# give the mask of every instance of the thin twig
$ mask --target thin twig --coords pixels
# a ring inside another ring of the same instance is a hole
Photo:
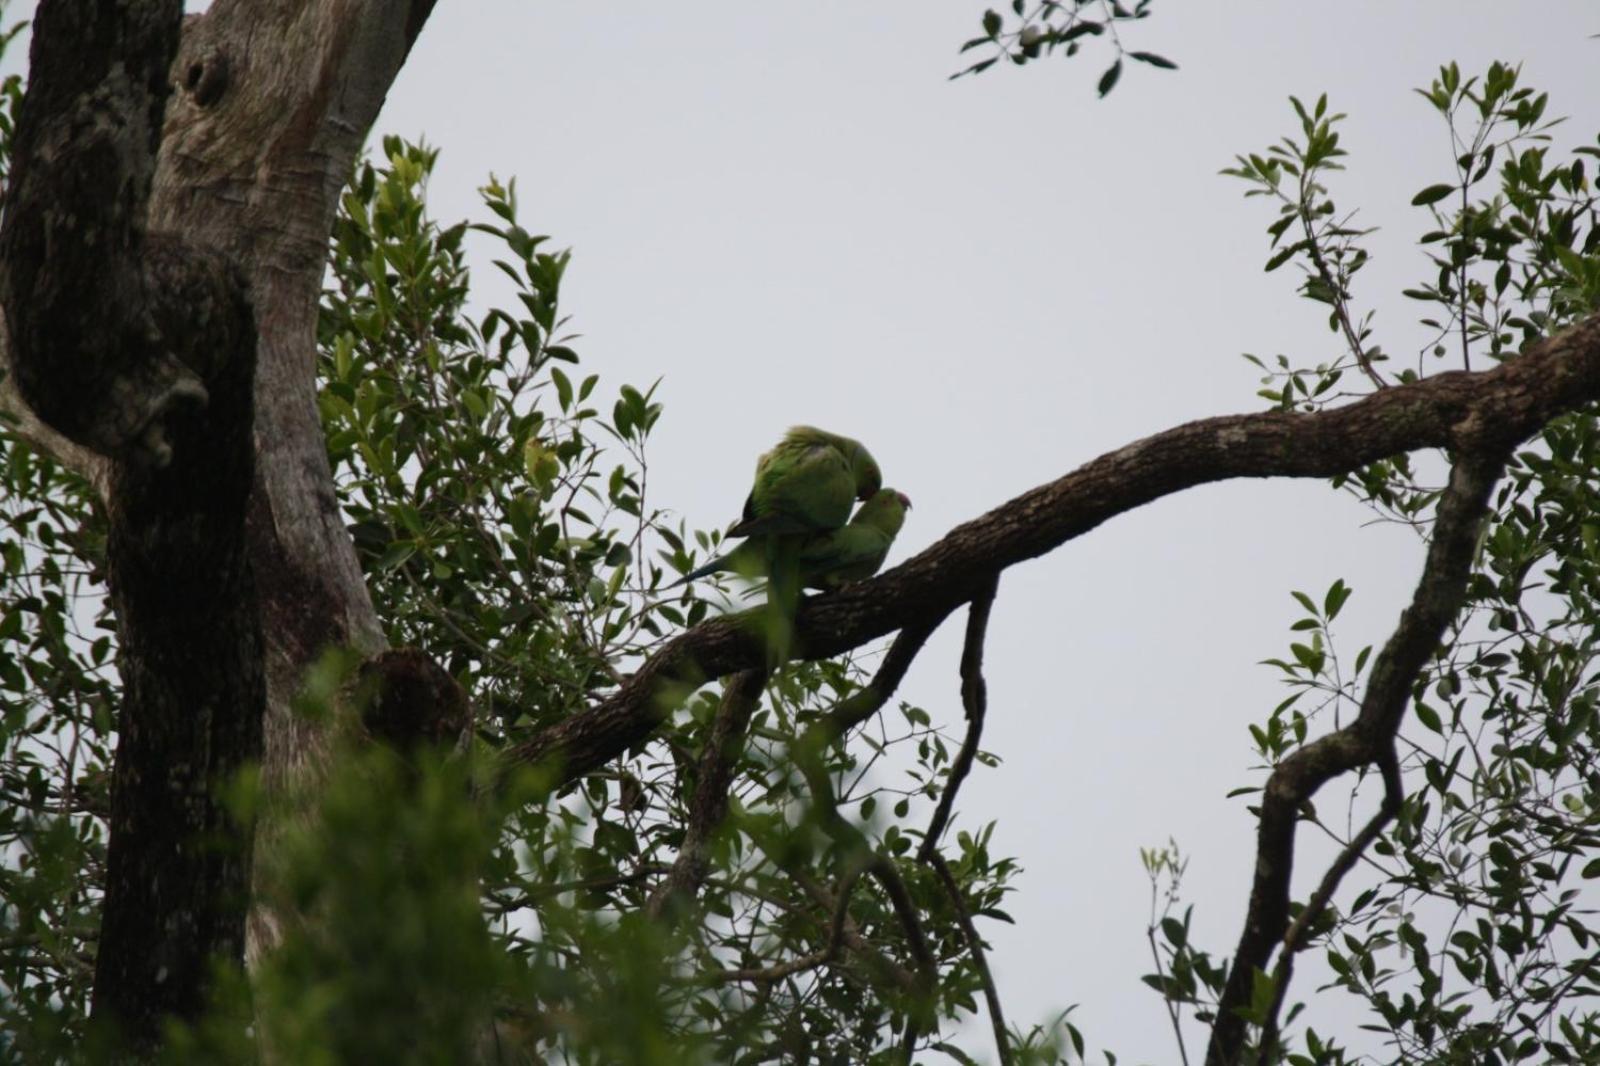
[[[1322,881],[1283,937],[1279,957],[1274,972],[1274,997],[1263,1027],[1262,1044],[1262,1061],[1269,1061],[1279,1042],[1278,1018],[1293,974],[1294,956],[1305,947],[1304,938],[1307,932],[1323,915],[1342,880],[1402,808],[1404,792],[1397,760],[1392,746],[1378,760],[1384,784],[1384,797],[1379,809],[1360,831],[1344,848],[1325,873]]]
[[[926,939],[916,907],[893,860],[876,852],[863,833],[839,814],[831,782],[822,764],[821,753],[832,734],[827,724],[831,719],[823,719],[798,739],[790,750],[812,796],[812,807],[820,826],[844,855],[849,870],[862,862],[888,896],[916,964],[917,986],[909,1009],[903,1039],[905,1058],[908,1064],[925,1015],[931,1012],[932,996],[937,984],[936,961]]]
[[[503,893],[490,893],[489,898],[493,905],[489,910],[493,913],[502,914],[538,906],[550,900],[570,892],[595,892],[624,887],[670,872],[671,868],[663,864],[649,863],[629,872],[616,875],[570,880],[541,886],[515,894]]]
[[[963,744],[951,767],[945,788],[924,837],[917,857],[925,862],[932,858],[950,817],[958,790],[969,772],[978,752],[987,706],[987,692],[982,670],[985,637],[998,582],[997,573],[969,606],[968,622],[960,665],[961,689],[964,711],[968,726]]]
[[[896,690],[918,653],[949,612],[943,612],[908,625],[899,632],[870,683],[842,700],[817,723],[817,728],[825,729],[831,739],[845,734],[881,709]]]
[[[843,932],[843,942],[846,949],[858,956],[878,976],[885,979],[902,993],[913,993],[917,987],[917,975],[879,950],[861,936],[847,916]],[[790,870],[790,874],[801,889],[816,902],[830,910],[835,904],[835,899],[822,884],[801,870]]]
[[[859,867],[847,872],[841,882],[832,913],[827,944],[821,949],[770,967],[714,971],[698,976],[697,981],[711,985],[744,982],[769,984],[793,975],[829,964],[836,958],[845,943],[845,926],[849,902],[854,888],[863,870]]]
[[[997,1055],[1001,1066],[1009,1066],[1013,1061],[1008,1034],[997,989],[987,962],[982,941],[977,932],[953,874],[943,856],[935,852],[926,859],[938,875],[950,898],[983,988],[996,1044]]]
[[[1178,1007],[1171,996],[1163,994],[1163,998],[1179,1052],[1182,1066],[1188,1066],[1189,1062]],[[1155,925],[1147,926],[1147,938],[1157,975],[1163,979],[1167,976],[1165,967],[1161,959],[1155,936]],[[1155,906],[1154,900],[1158,888],[1152,878],[1152,919]]]

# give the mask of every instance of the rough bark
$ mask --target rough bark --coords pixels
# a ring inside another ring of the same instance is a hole
[[[241,958],[252,854],[250,832],[232,821],[218,787],[259,754],[264,688],[253,579],[245,545],[245,506],[252,477],[252,398],[255,332],[241,277],[213,250],[149,229],[147,207],[167,92],[166,73],[178,44],[181,6],[176,0],[108,5],[85,0],[58,0],[42,5],[36,20],[29,90],[19,111],[4,223],[0,230],[0,301],[5,307],[18,390],[41,424],[98,456],[109,517],[109,580],[117,614],[123,699],[118,715],[105,896],[92,1008],[136,1050],[156,1046],[164,1016],[193,1019],[202,1012],[214,962]]]
[[[40,419],[73,442],[114,458],[140,455],[158,464],[164,457],[164,422],[170,415],[203,405],[207,394],[200,378],[173,349],[188,338],[163,334],[154,317],[155,294],[143,260],[150,245],[146,213],[166,93],[164,74],[177,42],[178,2],[148,3],[126,7],[57,1],[39,9],[32,49],[30,87],[19,110],[5,224],[0,233],[0,300],[7,309],[17,390]]]
[[[253,328],[236,279],[220,260],[212,260],[219,275],[233,279],[230,318],[236,363],[204,379],[211,398],[204,410],[168,421],[172,461],[160,470],[143,463],[119,464],[110,497],[109,582],[117,620],[123,695],[113,781],[106,894],[97,957],[93,1013],[114,1020],[137,1047],[157,1044],[164,1015],[193,1021],[204,1011],[212,966],[219,961],[242,962],[251,877],[252,826],[238,824],[226,806],[224,788],[244,766],[260,760],[265,689],[255,584],[246,546],[245,517],[253,458],[250,426]]]

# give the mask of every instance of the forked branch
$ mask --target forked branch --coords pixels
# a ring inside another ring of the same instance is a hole
[[[1395,804],[1394,741],[1416,680],[1465,600],[1480,528],[1512,442],[1503,441],[1457,457],[1438,507],[1433,536],[1413,599],[1375,661],[1357,718],[1345,727],[1309,743],[1279,763],[1268,780],[1261,803],[1252,890],[1245,923],[1218,1008],[1206,1059],[1208,1066],[1233,1066],[1240,1061],[1257,972],[1264,971],[1271,954],[1282,945],[1288,953],[1301,933],[1288,927],[1295,838],[1300,808],[1331,778],[1364,765],[1384,766],[1386,793],[1383,809],[1330,869],[1318,907],[1324,907],[1343,874],[1393,815],[1388,809]],[[1281,975],[1287,981],[1292,968],[1284,967]]]

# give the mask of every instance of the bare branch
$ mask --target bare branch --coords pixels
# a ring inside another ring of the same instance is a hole
[[[948,823],[956,796],[975,759],[981,739],[987,704],[987,692],[982,670],[983,651],[988,622],[997,588],[998,574],[971,604],[960,667],[962,700],[968,727],[962,747],[952,765],[946,785],[919,850],[918,860],[927,862],[936,856],[938,843]]]
[[[945,888],[955,911],[966,942],[982,984],[995,1041],[998,1059],[1002,1066],[1009,1066],[1013,1060],[1001,1003],[993,977],[987,963],[982,941],[977,932],[956,879],[942,855],[934,851],[926,859],[934,868]]]
[[[1305,934],[1323,915],[1339,885],[1363,854],[1399,812],[1403,804],[1404,794],[1398,763],[1392,744],[1377,759],[1384,785],[1384,797],[1378,811],[1346,845],[1325,873],[1322,881],[1284,935],[1278,960],[1274,972],[1274,999],[1263,1027],[1262,1046],[1270,1053],[1278,1044],[1278,1020],[1293,972],[1294,956],[1306,946]]]
[[[104,500],[108,492],[111,471],[109,461],[94,451],[70,440],[46,424],[27,404],[17,387],[11,362],[9,333],[0,310],[0,425],[37,451],[86,479],[100,499]]]
[[[724,690],[723,697],[709,729],[699,763],[697,781],[683,841],[678,856],[665,880],[653,890],[646,907],[649,917],[659,918],[670,909],[676,910],[693,900],[708,875],[711,839],[724,820],[734,766],[742,750],[746,726],[759,701],[767,677],[763,670],[747,670],[733,676]]]
[[[946,889],[983,986],[1000,1062],[1005,1066],[1011,1062],[1010,1048],[999,997],[978,935],[952,872],[937,847],[952,811],[955,798],[974,761],[980,743],[987,705],[987,693],[982,664],[987,628],[998,584],[996,573],[970,604],[960,668],[962,700],[968,727],[962,747],[953,764],[944,790],[918,853],[918,860],[932,866]],[[908,1031],[905,1048],[908,1060],[914,1043],[914,1035]]]
[[[1452,467],[1450,481],[1439,502],[1433,537],[1413,600],[1374,663],[1357,720],[1304,746],[1280,763],[1269,778],[1260,810],[1254,879],[1246,920],[1218,1008],[1206,1059],[1208,1066],[1234,1066],[1240,1059],[1247,1023],[1240,1012],[1251,1004],[1256,975],[1283,939],[1287,925],[1295,835],[1301,805],[1331,778],[1362,765],[1393,759],[1393,743],[1418,674],[1434,652],[1465,598],[1481,523],[1512,443],[1502,438],[1499,446],[1461,455]]]
[[[947,616],[945,612],[909,624],[898,634],[870,683],[843,700],[813,727],[826,730],[830,740],[842,736],[874,714],[891,698],[917,655],[931,635]]]

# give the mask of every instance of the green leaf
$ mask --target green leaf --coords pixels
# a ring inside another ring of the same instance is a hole
[[[1324,617],[1329,621],[1333,621],[1353,591],[1339,578],[1329,588],[1324,600]]]
[[[570,409],[573,396],[573,391],[571,383],[567,377],[559,368],[551,367],[550,372],[551,379],[557,390],[559,405],[563,411]]]
[[[1298,251],[1300,246],[1296,244],[1285,247],[1270,258],[1267,262],[1264,269],[1265,272],[1273,272],[1285,263]]]
[[[1162,69],[1173,70],[1177,69],[1177,64],[1159,55],[1141,51],[1127,53],[1131,59]]]
[[[1456,186],[1448,184],[1435,184],[1425,188],[1415,195],[1410,203],[1414,206],[1426,206],[1439,202],[1457,190]]]
[[[1105,97],[1116,85],[1121,75],[1122,69],[1122,62],[1120,58],[1103,72],[1097,84],[1097,92],[1100,97]]]

